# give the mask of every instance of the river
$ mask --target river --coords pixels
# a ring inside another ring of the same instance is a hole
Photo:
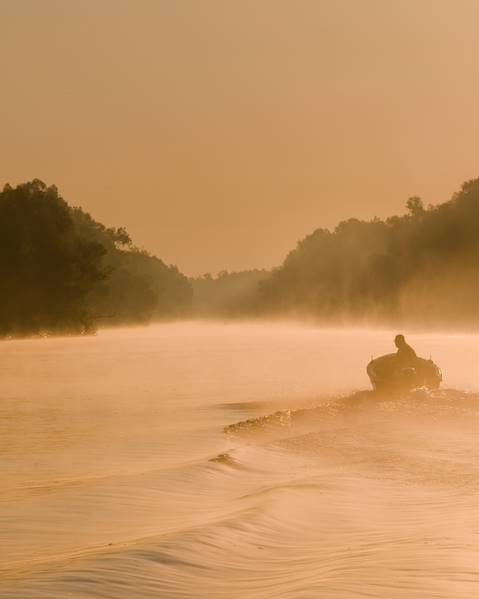
[[[1,482],[0,493],[0,598],[59,599],[280,598],[471,598],[479,592],[479,374],[479,335],[442,333],[406,335],[420,356],[432,356],[445,372],[444,386],[437,392],[417,391],[402,397],[376,397],[370,390],[364,367],[371,357],[393,351],[394,331],[359,329],[324,329],[302,324],[178,323],[139,328],[103,330],[95,337],[13,340],[1,342],[0,417]]]

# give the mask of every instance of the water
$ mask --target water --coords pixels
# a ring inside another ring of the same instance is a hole
[[[233,598],[472,597],[478,593],[479,399],[476,363],[479,357],[479,337],[472,335],[412,335],[407,338],[422,356],[431,354],[447,373],[443,389],[433,393],[419,391],[402,398],[376,397],[370,391],[364,368],[370,357],[391,351],[393,332],[357,330],[322,330],[308,326],[183,323],[148,328],[104,331],[96,337],[10,341],[1,344],[0,448],[2,459],[0,498],[0,598],[103,599],[215,597]]]

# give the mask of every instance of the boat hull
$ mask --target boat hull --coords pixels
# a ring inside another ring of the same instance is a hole
[[[367,373],[370,379],[372,385],[375,390],[396,390],[405,391],[417,388],[424,387],[431,389],[438,389],[442,381],[442,371],[433,361],[422,358],[417,358],[413,367],[404,367],[398,359],[397,354],[388,354],[372,360],[367,367]]]

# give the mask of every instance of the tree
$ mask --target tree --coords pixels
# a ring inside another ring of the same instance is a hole
[[[79,332],[87,330],[92,323],[87,308],[87,296],[103,279],[105,275],[100,263],[105,251],[102,245],[94,241],[83,240],[76,232],[69,207],[59,195],[56,186],[47,187],[41,180],[36,180],[14,187],[6,185],[0,195],[0,272],[4,291],[0,299],[0,334],[29,334],[47,331],[54,332],[65,330]]]
[[[420,197],[416,196],[412,196],[406,201],[406,206],[409,212],[412,217],[418,217],[424,214],[425,210],[423,203]]]
[[[7,184],[0,194],[0,272],[4,291],[0,299],[0,335],[17,335],[65,332],[88,332],[105,317],[109,323],[123,323],[146,322],[152,319],[178,317],[189,308],[192,292],[190,282],[173,266],[167,266],[161,260],[134,246],[128,232],[123,228],[107,228],[79,208],[72,208],[61,198],[55,186],[48,187],[42,182],[37,179],[13,188]]]

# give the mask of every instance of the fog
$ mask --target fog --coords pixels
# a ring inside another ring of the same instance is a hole
[[[421,356],[431,354],[446,374],[442,389],[432,392],[421,390],[398,397],[373,395],[364,368],[370,358],[393,350],[393,330],[319,328],[307,325],[185,322],[135,328],[103,330],[97,336],[3,341],[2,351],[1,447],[3,458],[0,512],[2,539],[0,598],[40,598],[87,597],[232,597],[288,597],[320,595],[342,598],[364,593],[377,597],[470,597],[476,586],[477,546],[472,529],[476,514],[478,397],[479,387],[475,375],[479,344],[478,335],[412,334],[407,338]]]
[[[222,0],[64,2],[60,0],[1,2],[2,132],[0,139],[0,451],[3,459],[0,475],[0,599],[354,599],[360,596],[381,599],[468,599],[476,596],[479,583],[477,525],[479,390],[479,182],[477,164],[479,4],[466,0],[431,2]]]

